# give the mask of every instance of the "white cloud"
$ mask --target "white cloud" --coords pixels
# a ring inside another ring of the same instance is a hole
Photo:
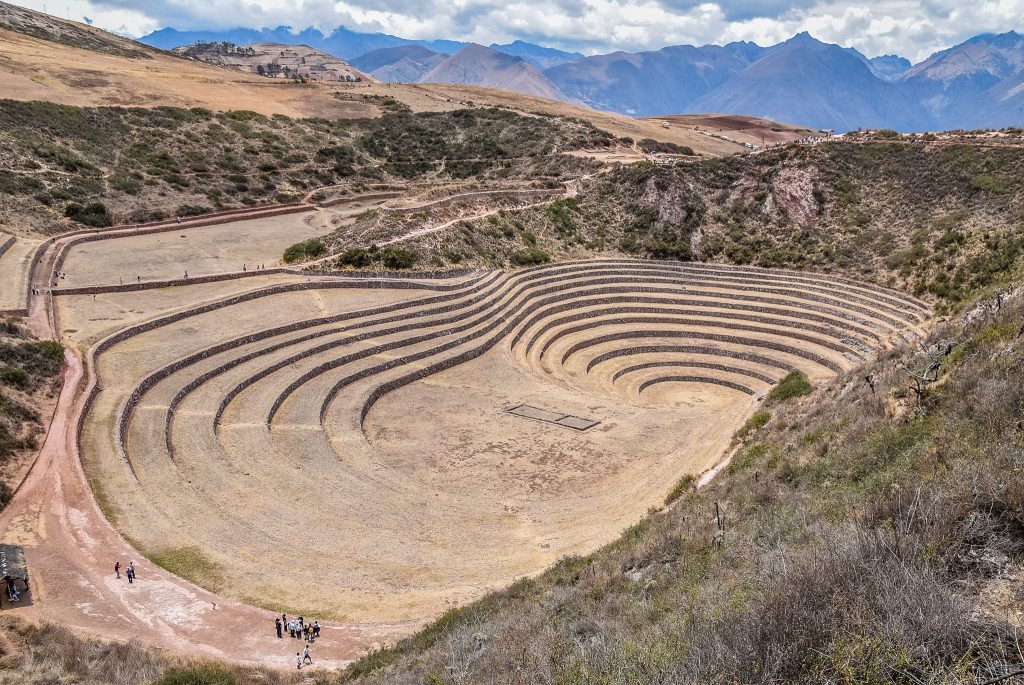
[[[978,33],[1024,30],[1024,3],[1019,0],[981,0],[967,4],[959,0],[720,0],[714,3],[700,0],[60,0],[16,0],[19,4],[76,19],[89,16],[97,26],[138,37],[163,25],[185,30],[290,25],[297,30],[311,26],[326,31],[341,25],[354,30],[384,32],[409,38],[469,40],[486,44],[519,39],[589,53],[628,50],[656,49],[671,44],[699,44],[749,40],[765,45],[777,43],[805,30],[820,39],[858,49],[870,56],[895,52],[916,61]]]

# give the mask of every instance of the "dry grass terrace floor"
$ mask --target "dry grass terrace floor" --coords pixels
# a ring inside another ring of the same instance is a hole
[[[26,304],[28,282],[31,263],[36,250],[40,243],[39,239],[29,239],[17,235],[15,242],[10,247],[0,258],[0,310],[10,310],[24,308]],[[4,243],[8,239],[9,235],[0,233],[0,243]]]
[[[80,243],[69,248],[62,268],[69,276],[61,285],[76,286],[117,283],[119,278],[125,283],[134,282],[138,276],[145,281],[181,278],[186,270],[192,277],[221,273],[241,271],[244,266],[251,271],[256,265],[279,266],[282,254],[289,245],[328,233],[333,229],[328,220],[332,217],[350,218],[375,203],[361,205],[239,221],[207,226]]]

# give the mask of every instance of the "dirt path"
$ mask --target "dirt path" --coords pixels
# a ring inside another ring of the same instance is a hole
[[[573,197],[577,194],[578,182],[574,180],[565,183],[565,189],[559,194],[552,194],[546,199],[516,207],[506,208],[494,208],[473,214],[454,218],[439,225],[421,227],[394,238],[378,243],[381,247],[407,241],[425,235],[436,233],[444,230],[463,221],[471,222],[494,215],[504,210],[511,211],[520,211],[550,204],[556,200]],[[423,205],[423,208],[456,198],[480,195],[492,195],[495,191],[481,191],[474,193],[466,193]],[[416,211],[420,207],[411,207],[409,208],[399,208],[403,211]]]
[[[406,241],[418,237],[439,232],[459,223],[465,221],[470,222],[491,216],[500,212],[503,208],[495,208],[471,215],[463,216],[452,219],[436,226],[422,227],[415,229],[400,236],[378,243],[379,246],[386,246]],[[513,208],[516,211],[524,210],[549,204],[557,198],[554,198]]]
[[[133,639],[175,652],[287,668],[302,644],[287,637],[278,641],[274,633],[274,613],[222,598],[152,565],[110,526],[95,500],[79,460],[74,432],[84,399],[83,364],[69,349],[65,354],[64,384],[50,430],[30,473],[0,517],[0,540],[25,546],[33,586],[27,604],[16,605],[15,613],[27,618],[52,621],[92,635],[118,639]],[[360,624],[322,623],[323,634],[312,650],[317,665],[339,668],[374,646],[397,639],[416,628],[414,624]],[[39,336],[53,338],[51,300],[45,291],[30,298],[28,324]],[[44,287],[58,250],[56,242],[49,246],[32,277],[33,286]],[[135,561],[139,578],[134,585],[113,576],[114,561]],[[288,559],[268,559],[268,573],[285,572]]]

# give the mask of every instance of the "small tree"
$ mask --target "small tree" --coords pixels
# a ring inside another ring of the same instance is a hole
[[[85,205],[72,201],[65,206],[65,216],[77,222],[88,226],[97,227],[108,227],[113,224],[113,220],[108,210],[104,204],[100,202],[92,202]]]
[[[938,380],[943,360],[950,355],[959,343],[948,341],[944,341],[927,348],[921,345],[911,362],[903,367],[905,371],[911,378],[910,388],[915,394],[918,411],[923,411],[923,398],[928,388]]]

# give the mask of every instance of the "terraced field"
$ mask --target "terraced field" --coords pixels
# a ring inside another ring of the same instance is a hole
[[[34,255],[40,244],[39,240],[0,233],[0,312],[19,312],[27,307],[28,281]]]
[[[661,500],[681,474],[705,472],[720,459],[733,434],[778,380],[795,368],[818,380],[854,366],[875,350],[920,335],[929,310],[908,295],[836,277],[738,267],[606,259],[441,280],[263,277],[218,298],[206,297],[151,318],[123,316],[123,326],[72,313],[96,305],[90,294],[57,297],[59,321],[75,321],[75,337],[90,344],[96,379],[81,426],[81,454],[101,502],[125,536],[151,556],[190,550],[192,578],[229,596],[252,603],[352,621],[422,619],[517,577],[538,571],[564,554],[584,552],[610,540]],[[109,297],[161,296],[158,290]]]

